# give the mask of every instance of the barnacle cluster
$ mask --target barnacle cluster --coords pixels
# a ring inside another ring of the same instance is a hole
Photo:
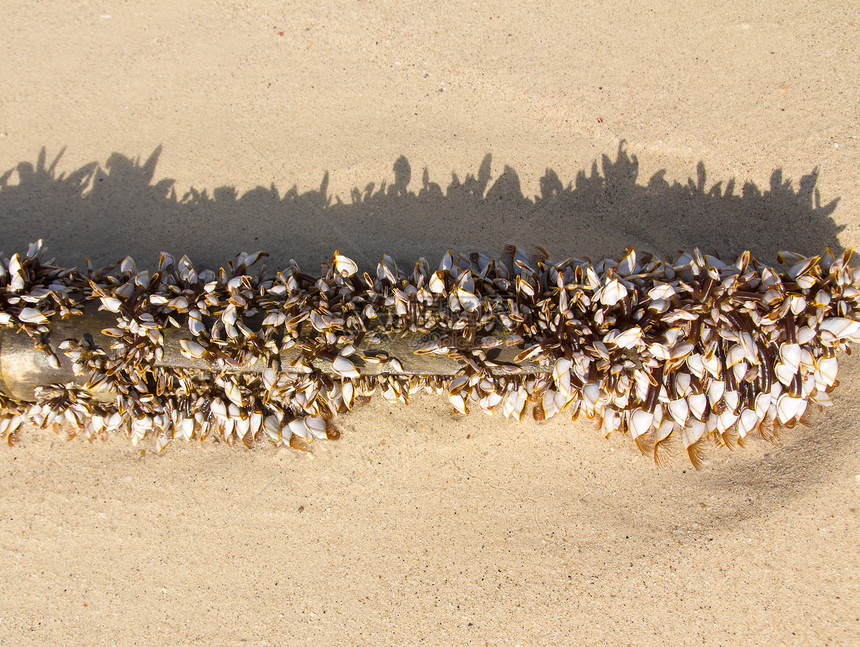
[[[435,269],[422,257],[407,274],[386,254],[371,275],[336,251],[317,277],[302,273],[293,261],[281,272],[249,271],[265,254],[241,254],[216,271],[195,269],[189,259],[162,254],[154,271],[138,270],[130,257],[109,268],[63,269],[44,259],[41,240],[24,253],[0,258],[0,326],[28,336],[53,367],[71,363],[77,380],[37,387],[34,402],[0,394],[0,432],[12,443],[23,421],[74,428],[90,439],[121,431],[135,442],[152,435],[159,451],[172,441],[213,438],[249,446],[264,439],[296,447],[337,434],[332,419],[377,392],[391,403],[404,403],[419,390],[446,396],[457,413],[477,409],[521,420],[530,404],[535,420],[545,420],[562,413],[594,419],[602,431],[628,433],[642,450],[662,462],[671,444],[681,444],[697,466],[707,438],[721,445],[740,443],[752,432],[772,439],[777,428],[801,421],[810,403],[830,406],[830,391],[837,385],[837,352],[860,339],[860,271],[849,267],[850,252],[810,257],[781,252],[782,271],[761,264],[745,252],[731,264],[696,250],[671,260],[629,249],[620,261],[555,260],[541,247],[533,257],[511,246],[505,259],[447,253]],[[50,341],[52,323],[82,317],[97,307],[111,316],[100,342],[86,335]],[[413,356],[445,356],[455,368],[444,374],[403,369],[405,359],[380,350],[383,340],[410,337]],[[169,364],[170,344],[177,346],[186,364]],[[511,360],[501,360],[500,349],[514,351]]]

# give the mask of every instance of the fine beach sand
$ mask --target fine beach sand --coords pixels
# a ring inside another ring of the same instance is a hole
[[[706,10],[692,2],[488,3],[307,2],[178,2],[4,2],[0,37],[0,248],[12,254],[40,236],[62,264],[111,263],[130,253],[142,265],[153,265],[162,249],[212,268],[240,251],[268,250],[270,268],[294,258],[311,274],[336,248],[371,269],[385,251],[405,265],[424,255],[434,264],[447,249],[501,254],[505,243],[546,247],[557,257],[620,257],[627,245],[668,254],[696,246],[729,258],[746,248],[772,263],[779,248],[813,254],[860,244],[860,28],[855,4],[721,2]],[[445,400],[421,396],[403,408],[375,400],[339,420],[342,438],[304,453],[264,447],[249,451],[208,443],[170,446],[161,454],[118,438],[93,444],[27,428],[18,446],[0,449],[0,645],[854,645],[860,632],[859,455],[860,357],[843,361],[834,405],[771,444],[755,439],[744,449],[714,451],[699,472],[682,457],[660,470],[625,437],[604,438],[587,422],[516,423],[479,413],[456,417]]]

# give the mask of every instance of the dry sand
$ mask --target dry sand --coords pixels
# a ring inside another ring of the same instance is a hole
[[[277,265],[293,257],[311,271],[336,248],[371,266],[387,251],[403,262],[438,257],[448,248],[500,253],[505,242],[546,246],[558,256],[619,256],[626,244],[667,253],[695,245],[730,256],[747,246],[771,262],[780,247],[815,253],[859,243],[860,33],[856,3],[721,2],[706,10],[692,2],[494,3],[302,2],[288,10],[279,2],[6,2],[0,25],[0,173],[0,242],[8,253],[41,236],[63,263],[112,262],[128,253],[149,264],[161,249],[187,253],[199,264],[213,266],[242,250],[268,249]],[[306,454],[263,448],[251,452],[210,445],[172,446],[159,456],[117,439],[105,444],[69,443],[47,431],[29,431],[19,446],[0,452],[0,644],[485,645],[851,645],[860,633],[858,526],[860,359],[845,361],[833,407],[771,445],[758,440],[742,451],[716,453],[701,472],[681,461],[660,471],[625,438],[604,439],[587,424],[556,420],[542,426],[483,416],[455,417],[441,399],[421,398],[401,409],[377,401],[342,419],[343,438]]]

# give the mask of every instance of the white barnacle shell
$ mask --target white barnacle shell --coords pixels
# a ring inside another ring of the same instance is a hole
[[[347,378],[356,378],[360,377],[360,373],[355,366],[352,361],[342,355],[338,355],[334,360],[332,364],[332,370],[339,376]]]
[[[819,330],[826,331],[833,334],[838,339],[843,339],[854,336],[860,331],[860,322],[845,318],[837,317],[823,319],[819,326]]]
[[[754,402],[754,406],[756,414],[760,420],[765,418],[768,413],[773,397],[769,391],[765,393],[761,393],[757,395]]]
[[[180,295],[170,300],[168,306],[180,312],[184,312],[188,309],[189,305],[188,301],[186,297]]]
[[[492,415],[494,407],[498,405],[502,400],[502,395],[492,391],[478,401],[479,406],[483,411],[489,415]]]
[[[643,332],[641,328],[637,326],[633,326],[620,333],[616,330],[612,331],[604,338],[604,342],[607,343],[614,342],[617,347],[622,348],[632,348],[638,345],[642,338]],[[616,333],[611,339],[612,332]]]
[[[604,435],[608,435],[616,431],[620,428],[622,420],[622,415],[612,407],[605,409],[603,421],[601,427],[601,431]]]
[[[382,261],[377,265],[377,276],[379,280],[386,280],[393,285],[397,284],[398,279],[397,276],[398,273],[392,257],[384,253]]]
[[[592,410],[600,397],[600,385],[594,382],[589,382],[583,386],[582,392],[583,394],[583,402],[587,410]]]
[[[816,294],[813,301],[812,305],[818,308],[824,308],[831,304],[832,298],[829,292],[825,290],[819,290]]]
[[[636,272],[640,269],[640,267],[636,260],[636,252],[631,248],[619,264],[617,265],[617,272],[623,276],[627,276]]]
[[[238,316],[236,306],[231,303],[223,312],[221,316],[222,320],[226,325],[235,326]]]
[[[561,358],[556,361],[553,370],[553,379],[560,392],[569,398],[571,394],[571,375],[572,361],[565,358]]]
[[[474,312],[480,307],[481,303],[479,298],[473,293],[462,288],[457,288],[457,298],[463,309],[469,312]]]
[[[48,323],[48,319],[37,309],[29,307],[25,307],[19,312],[18,319],[23,322],[39,325],[43,325]]]
[[[27,257],[31,259],[35,258],[41,255],[43,251],[44,247],[44,243],[43,239],[38,239],[33,243],[29,243],[28,248]]]
[[[343,402],[347,409],[352,409],[354,405],[355,387],[351,381],[344,381],[342,387],[342,398]]]
[[[104,308],[112,312],[119,312],[122,306],[122,301],[117,298],[104,296],[106,297],[99,297],[102,303],[102,307],[100,309]]]
[[[746,357],[746,352],[742,344],[734,344],[726,354],[726,367],[732,367],[740,362],[745,361]]]
[[[789,304],[790,309],[792,313],[796,315],[801,313],[806,309],[807,301],[803,296],[794,294],[786,297],[786,300]]]
[[[740,332],[739,339],[741,345],[744,349],[746,359],[749,363],[757,365],[759,362],[757,345],[752,335],[747,332]]]
[[[816,379],[818,380],[826,387],[832,386],[835,382],[838,370],[838,363],[837,358],[833,357],[828,358],[820,358],[817,363]]]
[[[668,407],[671,417],[681,426],[685,425],[689,414],[689,407],[686,399],[682,397],[674,400],[670,401]]]
[[[304,439],[310,439],[311,435],[311,432],[306,422],[306,417],[298,417],[288,423],[288,426],[290,430],[294,435]]]
[[[23,268],[18,254],[16,253],[10,258],[8,266],[9,274],[14,275],[19,275],[23,274]]]
[[[456,291],[457,298],[462,307],[468,312],[473,312],[479,308],[481,304],[480,300],[474,293],[475,288],[473,279],[470,271],[465,271],[461,274]]]
[[[135,273],[135,262],[129,255],[121,261],[120,266],[121,272],[126,273]]]
[[[693,353],[687,356],[686,361],[687,366],[689,369],[691,374],[699,378],[703,376],[705,370],[705,366],[701,354],[697,353]]]
[[[740,413],[737,423],[738,434],[741,439],[745,438],[749,432],[753,431],[756,428],[760,421],[759,417],[753,409],[743,409]]]
[[[652,300],[665,300],[669,299],[676,294],[675,288],[671,284],[665,283],[660,283],[649,290],[648,295]]]
[[[263,370],[261,377],[262,381],[264,387],[267,391],[272,389],[278,378],[278,374],[272,367],[268,367]]]
[[[708,393],[708,398],[712,405],[716,405],[723,397],[723,396],[726,391],[726,384],[721,380],[712,380],[708,385],[707,391]]]
[[[180,351],[182,355],[189,359],[200,359],[205,355],[206,351],[205,347],[195,341],[187,340],[180,340]]]
[[[651,427],[654,420],[654,414],[639,408],[637,408],[630,414],[629,429],[630,435],[635,439],[651,430]]]
[[[244,403],[241,390],[235,382],[231,380],[227,380],[224,386],[224,393],[230,401],[238,407],[243,407]]]
[[[711,416],[716,418],[716,428],[721,433],[727,432],[735,423],[740,416],[732,410],[728,409],[717,416]]]
[[[616,305],[621,300],[627,296],[627,289],[617,278],[613,278],[603,286],[600,297],[600,301],[603,305],[612,306]]]
[[[696,419],[701,420],[703,419],[708,400],[706,394],[693,394],[687,397],[690,412]]]
[[[676,374],[674,386],[677,397],[685,397],[691,393],[691,387],[692,379],[690,374],[686,372],[680,372]]]
[[[325,440],[327,439],[326,428],[326,423],[324,418],[317,416],[309,416],[303,420],[311,437],[316,439]]]
[[[777,378],[783,385],[788,386],[791,384],[794,379],[797,372],[797,368],[783,362],[779,362],[774,366],[774,371]]]
[[[194,433],[195,425],[195,419],[192,417],[184,417],[175,427],[174,437],[182,440],[191,441]]]
[[[689,425],[682,430],[682,438],[685,448],[688,448],[700,439],[705,433],[707,429],[705,423],[698,420],[690,420]]]
[[[707,353],[703,358],[703,367],[716,378],[720,375],[721,365],[720,358],[713,352],[711,353]]]
[[[25,285],[24,279],[20,274],[16,274],[12,279],[9,285],[10,292],[20,292],[24,289]]]
[[[801,289],[808,290],[812,288],[816,285],[817,281],[814,276],[808,275],[799,276],[796,280],[796,282]]]
[[[519,388],[508,392],[504,399],[503,406],[503,412],[506,418],[512,418],[521,419],[524,407],[528,396],[524,389]]]
[[[332,262],[334,268],[337,273],[344,277],[352,277],[358,270],[358,266],[353,260],[341,254],[337,251],[335,251]]]
[[[281,425],[277,416],[273,415],[269,415],[264,417],[262,428],[272,441],[279,442],[281,437]]]
[[[648,351],[655,357],[663,361],[667,361],[671,359],[671,355],[669,349],[664,345],[656,342],[648,345]]]
[[[155,447],[156,449],[156,453],[161,453],[164,448],[170,443],[172,439],[167,433],[162,431],[156,437],[156,443]]]
[[[191,332],[195,337],[199,337],[206,329],[202,322],[201,318],[193,317],[189,317],[188,322],[188,327]]]
[[[724,401],[728,409],[733,412],[736,412],[740,403],[740,395],[738,391],[732,390],[725,390]]]
[[[793,397],[786,394],[779,397],[777,404],[778,420],[782,425],[791,420],[799,419],[805,410],[807,405],[807,401],[799,397]]]
[[[792,373],[796,373],[801,361],[802,354],[800,344],[790,343],[785,343],[780,346],[779,354],[782,362],[790,369]]]
[[[147,289],[149,285],[150,279],[150,275],[148,271],[143,271],[135,275],[134,283],[140,287]]]
[[[672,346],[670,353],[673,360],[678,360],[687,356],[694,350],[695,346],[689,342],[681,341]]]
[[[449,395],[449,399],[455,411],[459,413],[464,414],[469,413],[467,412],[465,399],[461,393],[457,393]]]
[[[264,319],[262,323],[263,326],[278,326],[282,325],[286,322],[287,318],[286,314],[280,311],[276,311],[274,312],[270,312]]]
[[[444,294],[446,289],[443,271],[435,271],[430,278],[428,288],[435,294]]]

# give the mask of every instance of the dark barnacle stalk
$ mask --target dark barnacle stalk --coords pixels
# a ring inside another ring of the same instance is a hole
[[[721,445],[741,444],[751,432],[771,439],[779,428],[803,420],[809,403],[828,407],[838,368],[836,353],[860,339],[860,272],[848,267],[849,253],[809,258],[782,252],[784,272],[762,265],[746,251],[731,265],[697,250],[672,260],[628,250],[622,261],[553,260],[543,248],[534,259],[515,246],[507,248],[508,261],[478,255],[445,255],[436,271],[422,258],[408,275],[386,254],[372,276],[337,251],[316,277],[302,273],[294,262],[272,276],[249,270],[264,254],[241,254],[216,271],[197,271],[188,259],[162,254],[154,272],[140,271],[129,257],[108,268],[64,269],[44,261],[41,240],[22,253],[0,260],[0,433],[11,445],[25,420],[42,426],[69,427],[91,439],[124,432],[135,443],[152,436],[159,451],[173,440],[213,439],[252,447],[267,438],[279,446],[306,447],[308,442],[337,436],[334,419],[377,392],[391,403],[406,403],[416,391],[447,396],[457,413],[477,409],[521,420],[530,401],[537,421],[566,413],[596,420],[604,433],[625,432],[661,465],[674,438],[698,467],[708,437]]]

